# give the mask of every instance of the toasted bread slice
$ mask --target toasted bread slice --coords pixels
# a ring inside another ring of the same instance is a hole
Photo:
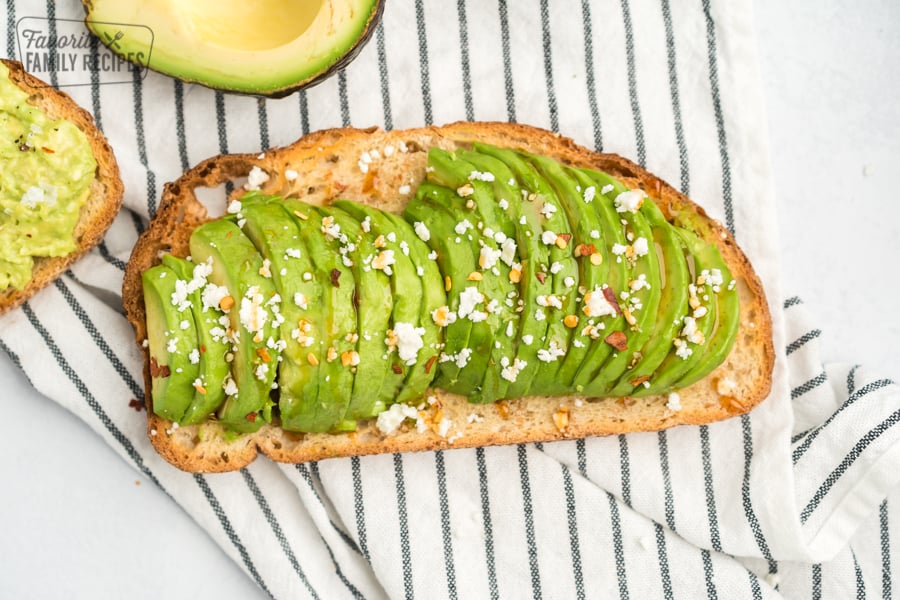
[[[96,170],[87,201],[81,209],[78,221],[73,232],[77,247],[73,252],[61,257],[35,257],[31,279],[22,290],[10,287],[0,291],[0,314],[19,306],[42,288],[55,280],[79,258],[99,243],[112,223],[122,204],[123,186],[114,154],[106,139],[96,126],[91,115],[76,104],[71,97],[27,73],[19,62],[0,59],[9,70],[9,78],[18,87],[29,94],[28,103],[39,108],[52,119],[65,119],[75,124],[86,136],[97,164]]]
[[[630,187],[643,189],[669,218],[689,210],[701,236],[717,245],[736,280],[741,302],[741,326],[735,346],[726,361],[709,376],[679,392],[680,408],[666,396],[639,398],[530,397],[484,405],[471,404],[463,397],[436,390],[421,410],[430,427],[424,432],[404,428],[390,435],[383,435],[372,421],[362,423],[357,431],[349,434],[295,434],[279,429],[277,421],[252,434],[232,438],[214,421],[198,426],[179,427],[153,414],[149,391],[147,395],[149,437],[160,454],[177,467],[194,472],[216,472],[241,469],[261,452],[275,461],[297,463],[333,457],[557,440],[662,429],[681,424],[705,424],[747,412],[769,394],[774,357],[770,315],[760,280],[728,231],[685,196],[635,164],[619,156],[592,152],[557,134],[520,124],[466,123],[391,132],[376,129],[332,129],[308,135],[288,147],[270,150],[260,155],[224,155],[204,161],[165,188],[159,212],[134,249],[124,278],[123,297],[125,309],[145,356],[145,389],[150,390],[149,357],[143,343],[147,334],[140,275],[168,252],[185,257],[191,231],[210,217],[194,190],[217,187],[224,182],[240,182],[256,166],[269,176],[262,186],[264,193],[300,196],[307,202],[325,204],[342,197],[399,213],[407,202],[398,189],[409,184],[412,190],[425,178],[427,149],[434,146],[450,149],[464,147],[475,141],[542,154],[567,164],[601,170],[615,176]],[[439,423],[448,419],[450,427],[442,432]],[[717,385],[728,378],[729,386]]]

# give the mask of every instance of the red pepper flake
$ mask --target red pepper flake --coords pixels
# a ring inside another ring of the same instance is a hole
[[[332,269],[330,275],[331,282],[334,287],[340,287],[339,280],[341,273],[338,269]]]
[[[338,181],[334,181],[333,184],[334,187],[337,191],[342,192],[346,190],[348,186]]]
[[[627,337],[623,332],[619,331],[614,331],[607,336],[604,341],[619,351],[623,351],[627,350],[627,343],[626,345]]]
[[[271,357],[266,347],[261,347],[256,350],[256,353],[263,361],[265,363],[271,362]]]
[[[572,237],[572,234],[568,233],[559,233],[561,234],[557,234],[557,237],[562,239],[566,242],[570,241]]]
[[[430,374],[431,369],[438,358],[436,354],[430,358],[426,364],[425,368],[426,374]]]
[[[151,377],[156,378],[165,378],[170,376],[170,368],[166,365],[159,365],[155,357],[151,357],[150,362],[150,369]]]
[[[403,373],[403,369],[401,365],[394,363],[392,366],[392,370],[395,374],[400,375]]]
[[[252,413],[248,413],[245,417],[246,420],[254,424],[258,416],[256,412],[250,412]]]
[[[537,272],[536,275],[537,278],[541,284],[544,284],[546,279],[546,273],[542,272]]]
[[[138,412],[142,411],[144,406],[143,403],[135,398],[132,398],[129,402],[129,407],[132,408]]]
[[[579,244],[576,248],[576,256],[589,256],[593,254],[597,251],[593,243],[589,244]]]
[[[649,375],[642,375],[632,380],[630,383],[635,387],[639,386],[648,381],[649,381],[650,377]]]
[[[615,310],[617,315],[621,313],[621,309],[619,305],[616,297],[612,289],[608,287],[604,287],[602,290],[605,298],[609,304],[611,304]]]
[[[205,345],[200,345],[199,349],[200,353],[205,353],[207,350]]]
[[[42,146],[41,149],[45,152],[49,154],[53,154],[56,152],[53,149],[45,146]]]

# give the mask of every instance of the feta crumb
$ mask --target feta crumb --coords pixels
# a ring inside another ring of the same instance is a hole
[[[630,190],[621,193],[615,198],[614,203],[616,207],[616,211],[620,213],[627,212],[636,213],[641,206],[646,195],[642,190]]]
[[[668,410],[675,412],[681,410],[682,406],[680,400],[680,395],[676,392],[671,392],[668,396],[668,401],[666,406]]]
[[[594,198],[596,193],[596,189],[593,185],[584,190],[583,197],[585,203],[591,203]]]
[[[253,166],[248,175],[247,181],[244,187],[247,190],[256,190],[260,189],[260,186],[268,181],[270,177],[267,173],[257,166]]]
[[[728,377],[723,377],[718,380],[717,385],[717,391],[719,395],[724,396],[728,396],[733,394],[737,387],[737,383],[732,379]]]
[[[515,382],[519,374],[527,365],[527,362],[515,357],[510,365],[508,360],[505,356],[502,360],[506,362],[501,371],[501,377],[511,382]]]
[[[397,348],[399,357],[409,365],[415,364],[418,352],[423,348],[424,344],[422,337],[425,333],[425,329],[421,327],[415,327],[412,323],[396,322],[392,330],[397,339]]]
[[[285,171],[284,175],[286,180],[290,182],[291,181],[295,181],[298,177],[299,176],[298,172],[292,169],[289,169]]]
[[[558,274],[564,267],[560,262],[556,261],[554,261],[550,266],[550,270],[551,274]]]
[[[600,237],[600,233],[599,231],[595,229],[596,230],[591,230],[590,235],[591,238],[594,239],[599,239]]]
[[[459,222],[455,227],[455,232],[459,235],[463,235],[468,229],[472,229],[474,228],[471,222],[467,219],[463,219],[463,221]]]
[[[479,292],[477,288],[473,286],[469,286],[460,294],[458,311],[458,315],[460,318],[464,318],[473,312],[476,305],[484,301],[484,295]]]
[[[606,298],[600,286],[595,286],[593,290],[584,294],[584,305],[582,309],[585,314],[590,317],[598,317],[607,315],[616,316],[616,309]]]
[[[540,211],[541,213],[546,219],[550,219],[554,215],[558,208],[553,204],[545,201]]]
[[[411,190],[410,186],[408,185],[403,185],[398,188],[399,195],[404,195],[404,196],[409,194]]]
[[[429,241],[431,236],[430,231],[424,223],[420,221],[416,221],[414,224],[414,230],[419,238],[426,242]]]
[[[544,362],[554,362],[560,357],[565,355],[565,350],[561,348],[555,340],[552,340],[547,349],[539,349],[537,353],[538,359]]]
[[[639,256],[644,256],[648,254],[649,250],[649,244],[647,239],[643,237],[639,237],[634,243],[633,246],[634,252]]]
[[[471,181],[475,180],[479,180],[485,182],[495,182],[495,177],[493,173],[487,172],[472,171],[467,178]]]
[[[614,186],[612,184],[608,184],[602,187],[600,191],[601,194],[605,195],[613,191],[614,190]]]
[[[541,235],[541,241],[546,245],[551,245],[555,244],[558,236],[555,232],[549,230],[545,230]]]
[[[378,414],[376,425],[379,431],[387,435],[392,433],[407,419],[419,419],[418,411],[413,407],[409,405],[401,403],[395,403],[388,409]]]

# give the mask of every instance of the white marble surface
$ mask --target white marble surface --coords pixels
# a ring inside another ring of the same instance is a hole
[[[821,324],[825,360],[863,363],[885,376],[900,380],[900,238],[900,205],[894,181],[900,169],[900,36],[900,4],[887,0],[856,3],[760,0],[756,5],[762,67],[766,87],[772,155],[778,201],[786,294],[800,295]],[[4,433],[8,457],[0,463],[0,480],[4,485],[0,515],[0,598],[35,598],[255,598],[263,595],[177,506],[123,461],[83,424],[54,403],[34,393],[4,355],[0,359],[0,405],[7,423],[29,425],[7,427]]]

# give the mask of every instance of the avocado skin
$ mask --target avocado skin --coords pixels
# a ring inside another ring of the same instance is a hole
[[[158,265],[145,271],[142,275],[146,312],[151,365],[155,362],[160,370],[155,377],[151,366],[151,386],[152,406],[155,414],[176,422],[180,421],[193,400],[194,392],[193,383],[199,373],[199,365],[189,363],[188,353],[197,347],[197,337],[192,312],[188,309],[180,313],[170,300],[176,288],[177,273],[167,266]],[[167,334],[176,336],[175,352],[168,352]],[[183,319],[190,325],[182,331],[180,324]]]
[[[227,397],[219,411],[219,421],[235,432],[246,433],[258,430],[264,422],[270,422],[273,403],[269,395],[276,374],[277,352],[266,347],[267,340],[278,333],[271,307],[265,308],[268,317],[258,332],[249,331],[241,321],[239,313],[243,302],[251,288],[257,287],[264,306],[277,293],[272,280],[261,275],[263,258],[237,225],[228,218],[207,222],[195,229],[190,238],[191,255],[199,262],[213,258],[213,271],[208,280],[228,289],[235,303],[228,312],[232,328],[240,333],[234,348],[234,357],[231,363],[231,373],[238,390],[236,395]],[[257,376],[257,369],[266,369],[262,378]]]
[[[221,337],[217,342],[212,333],[212,329],[221,326],[218,318],[225,314],[215,309],[204,309],[201,296],[203,290],[199,288],[190,294],[191,311],[196,332],[199,356],[198,371],[197,378],[202,381],[204,392],[195,387],[193,399],[179,422],[183,426],[202,422],[221,405],[225,398],[224,383],[229,373],[229,366],[225,357],[229,349],[228,345]],[[193,279],[195,264],[168,254],[162,257],[162,264],[173,270],[179,279],[189,281]]]

